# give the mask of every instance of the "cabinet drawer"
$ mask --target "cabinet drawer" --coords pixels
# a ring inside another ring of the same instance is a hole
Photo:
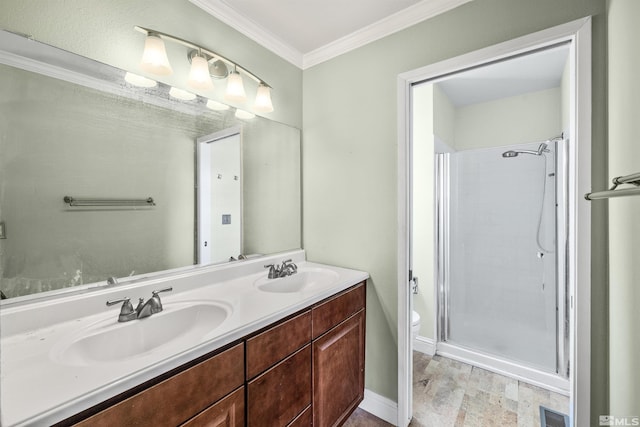
[[[245,416],[244,387],[242,387],[224,398],[195,417],[182,425],[182,427],[243,427],[245,422]]]
[[[142,425],[165,426],[176,426],[186,421],[235,389],[243,385],[244,381],[244,351],[243,344],[239,344],[163,381],[79,423],[80,426],[93,427],[109,427],[117,425],[128,426]]]
[[[293,420],[287,427],[308,427],[312,425],[312,407],[308,406],[305,411]]]
[[[286,426],[311,403],[311,346],[308,345],[280,363],[248,383],[247,396],[247,426],[264,426],[266,422],[272,427]]]
[[[247,379],[251,379],[310,342],[311,340],[311,312],[307,311],[291,319],[265,331],[254,337],[248,339],[246,343],[247,371]]]
[[[312,308],[312,325],[313,339],[315,339],[330,329],[365,307],[366,300],[365,287],[365,281],[343,293],[338,295],[327,301]]]

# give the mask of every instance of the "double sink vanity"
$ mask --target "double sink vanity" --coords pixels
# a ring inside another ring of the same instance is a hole
[[[1,334],[1,425],[60,425],[109,426],[115,425],[316,426],[340,425],[363,399],[365,310],[367,273],[307,262],[302,250],[214,266],[186,268],[166,274],[134,279],[122,284],[78,290],[49,297],[44,295],[24,303],[3,303],[0,310]],[[148,299],[154,291],[172,288],[161,294],[161,309],[151,315],[120,322],[121,304],[106,306],[107,301]],[[298,268],[288,276],[274,277],[264,265],[278,265],[288,258]]]

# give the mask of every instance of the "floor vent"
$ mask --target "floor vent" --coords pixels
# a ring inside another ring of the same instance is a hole
[[[566,415],[542,406],[540,406],[540,413],[541,427],[569,427],[569,417]]]

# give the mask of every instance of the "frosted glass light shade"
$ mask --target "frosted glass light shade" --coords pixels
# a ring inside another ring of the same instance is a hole
[[[262,83],[258,86],[254,106],[254,111],[266,113],[274,111],[273,105],[271,100],[270,87]]]
[[[211,109],[217,111],[221,111],[228,110],[230,107],[228,105],[215,101],[211,100],[207,100],[207,102],[206,106]]]
[[[124,77],[125,81],[126,81],[132,85],[140,87],[144,87],[148,88],[158,86],[156,81],[130,72],[126,72]]]
[[[225,99],[236,102],[243,102],[246,100],[246,96],[241,75],[237,71],[233,71],[229,73],[227,83],[227,87],[225,95]]]
[[[187,84],[194,89],[211,90],[214,86],[209,71],[208,61],[203,57],[195,55],[197,56],[193,56]]]
[[[147,72],[158,75],[170,75],[173,71],[168,59],[164,43],[160,37],[152,35],[148,35],[145,41],[145,45],[140,65],[141,69]]]
[[[251,119],[255,118],[255,114],[252,113],[244,110],[238,109],[236,109],[235,116],[236,118],[243,119]]]
[[[174,97],[174,98],[186,101],[190,101],[196,98],[196,95],[192,93],[172,86],[169,92],[170,96]]]

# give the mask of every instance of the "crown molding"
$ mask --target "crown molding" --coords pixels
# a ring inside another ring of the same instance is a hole
[[[251,20],[245,17],[225,4],[223,0],[189,0],[190,2],[233,28],[303,70],[382,38],[457,7],[473,0],[424,0],[414,5],[367,26],[357,31],[312,51],[304,54],[278,38]]]
[[[302,53],[264,29],[253,21],[245,17],[227,5],[221,0],[188,0],[193,4],[261,45],[299,68],[302,68],[303,58]]]
[[[308,68],[387,36],[455,8],[473,0],[424,0],[412,6],[371,24],[357,31],[303,55],[303,70]]]

